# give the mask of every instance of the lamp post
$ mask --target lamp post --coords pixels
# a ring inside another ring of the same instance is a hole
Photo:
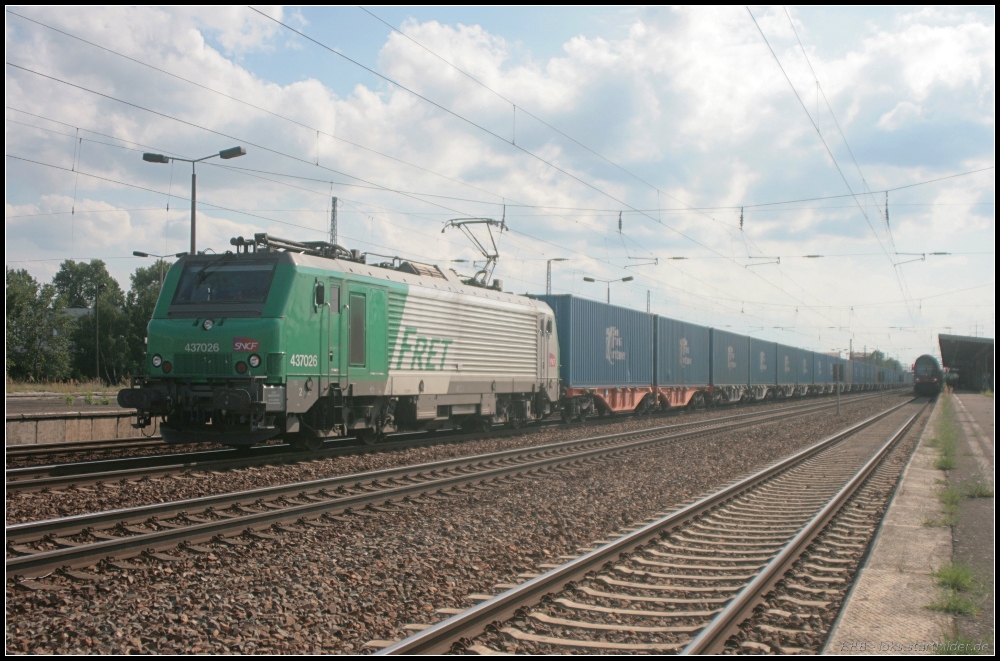
[[[165,164],[174,161],[190,162],[192,166],[191,191],[191,236],[190,255],[196,255],[196,184],[195,163],[217,156],[225,160],[242,156],[246,154],[246,149],[240,146],[236,146],[198,159],[186,159],[147,152],[143,154],[143,160],[148,162]]]
[[[558,262],[565,261],[569,260],[566,258],[553,258],[548,260],[547,261],[546,291],[546,295],[551,295],[552,291],[552,272],[551,265],[554,261]]]
[[[162,289],[164,277],[163,266],[164,265],[162,260],[167,257],[172,257],[179,258],[188,253],[181,252],[173,254],[161,255],[137,251],[133,251],[133,255],[137,257],[154,257],[160,259],[160,289]]]
[[[607,284],[607,303],[610,304],[610,283],[615,282],[628,282],[634,280],[634,277],[628,276],[618,279],[600,279],[586,276],[582,279],[587,282],[602,282]]]
[[[95,321],[95,378],[100,382],[99,361],[99,301],[100,285],[99,283],[95,285],[95,299],[94,303]]]

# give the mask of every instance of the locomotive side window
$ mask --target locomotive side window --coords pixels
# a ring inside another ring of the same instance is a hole
[[[349,359],[351,365],[364,366],[366,361],[366,349],[365,345],[366,331],[365,325],[366,319],[366,298],[364,294],[350,293],[350,320]]]
[[[329,306],[331,314],[340,314],[340,286],[331,285],[329,288]]]

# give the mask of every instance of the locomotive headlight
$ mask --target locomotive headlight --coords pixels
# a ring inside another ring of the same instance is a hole
[[[246,363],[242,361],[238,361],[235,366],[235,370],[240,374],[245,374],[248,368]]]
[[[253,354],[249,356],[248,360],[250,367],[255,368],[259,367],[261,363],[261,359],[259,355]]]
[[[161,356],[159,354],[155,354],[151,360],[153,366],[157,368],[161,367],[163,361]]]
[[[165,374],[169,374],[172,370],[172,364],[169,362],[164,362],[162,368],[162,369]]]
[[[214,321],[211,319],[205,319],[205,320],[202,325],[204,330],[210,330],[214,325]]]

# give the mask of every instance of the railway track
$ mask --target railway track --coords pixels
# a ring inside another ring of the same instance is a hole
[[[827,405],[790,408],[763,414],[730,416],[722,420],[705,421],[562,442],[500,452],[238,492],[7,526],[7,576],[36,577],[61,568],[87,566],[107,557],[124,558],[144,552],[155,552],[174,548],[179,544],[195,545],[208,540],[234,545],[246,544],[241,535],[267,535],[266,528],[277,525],[287,528],[332,525],[331,516],[369,516],[372,509],[410,507],[454,495],[468,489],[489,489],[492,483],[533,477],[566,465],[590,463],[626,452],[643,451],[660,444],[678,442],[699,436],[745,429],[748,423],[761,424],[785,420],[824,409]]]
[[[37,457],[52,457],[94,452],[116,452],[132,449],[143,449],[153,447],[164,447],[162,438],[159,434],[141,438],[103,439],[98,440],[6,446],[5,455],[8,462],[12,459],[19,459]]]
[[[7,491],[39,491],[141,478],[148,478],[191,471],[220,471],[253,466],[291,463],[378,451],[389,451],[442,443],[458,443],[483,437],[481,434],[399,434],[396,440],[373,447],[352,443],[350,438],[327,442],[328,447],[318,451],[293,450],[286,444],[265,445],[242,449],[196,450],[192,452],[176,453],[10,468],[5,471],[5,484]],[[770,414],[773,409],[757,409],[719,418],[667,425],[649,429],[653,431],[680,429],[722,421],[750,420]],[[811,412],[835,408],[837,403],[823,400],[782,407],[778,411]],[[496,430],[492,435],[499,436],[543,431],[547,427],[538,427],[526,430]],[[866,401],[882,395],[864,395],[846,399],[850,403]]]
[[[871,494],[859,489],[884,489],[899,473],[880,469],[883,461],[921,416],[928,404],[911,400],[854,425],[766,469],[610,541],[600,541],[582,555],[538,575],[522,575],[524,582],[495,595],[472,595],[481,603],[434,625],[414,625],[419,632],[382,650],[381,654],[480,653],[694,653],[804,651],[801,642],[816,634],[819,621],[828,621],[831,594],[847,591],[850,556],[861,555],[873,526],[862,512],[873,507]],[[739,627],[751,617],[755,618],[744,630]]]

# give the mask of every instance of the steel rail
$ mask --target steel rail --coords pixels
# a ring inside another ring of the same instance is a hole
[[[194,452],[129,458],[108,459],[86,462],[7,469],[5,486],[7,491],[38,491],[66,486],[107,482],[193,470],[222,470],[264,465],[292,463],[308,459],[320,459],[368,453],[374,451],[389,451],[442,443],[456,443],[483,438],[482,433],[452,435],[433,435],[370,446],[351,444],[312,452],[304,451],[289,451],[287,445],[270,445],[247,449],[254,455],[219,459],[215,457],[240,453],[236,449],[218,450],[199,450]],[[678,429],[730,420],[741,420],[773,414],[774,409],[752,411],[703,420],[651,427],[647,431]],[[823,401],[784,407],[776,410],[809,412],[835,407],[834,403]],[[494,438],[517,434],[541,432],[539,428],[524,430],[503,430],[493,433]],[[112,467],[101,471],[87,471],[94,466]],[[856,403],[872,399],[873,395],[851,400]],[[31,477],[37,474],[45,474],[45,477]]]
[[[616,540],[598,548],[507,591],[379,651],[378,654],[439,654],[449,652],[454,641],[464,637],[473,637],[482,632],[486,625],[498,620],[503,621],[512,617],[519,608],[535,603],[544,595],[560,589],[569,582],[582,579],[590,572],[618,559],[621,555],[658,538],[665,532],[690,521],[739,494],[746,491],[862,430],[916,400],[912,399],[852,425],[762,470]]]
[[[194,542],[211,539],[235,528],[253,528],[324,513],[334,513],[378,503],[539,470],[557,465],[577,462],[744,427],[745,420],[736,420],[720,425],[703,426],[690,431],[664,434],[657,430],[634,431],[428,463],[185,500],[13,525],[6,528],[8,547],[67,534],[78,534],[89,529],[131,521],[147,521],[154,517],[164,519],[185,514],[195,508],[206,510],[302,493],[307,490],[317,491],[359,485],[364,482],[376,486],[377,491],[340,496],[324,495],[325,500],[177,527],[92,543],[75,544],[64,548],[8,558],[5,563],[7,575],[38,576],[59,567],[91,565],[96,558],[133,551],[137,548],[169,548],[181,541]],[[756,420],[754,424],[763,424],[811,412],[782,410]],[[397,481],[407,476],[416,476],[420,482],[384,487],[376,483]],[[495,466],[448,476],[435,475],[447,470],[467,470],[474,464]],[[498,462],[535,457],[541,458],[498,466]],[[626,440],[637,436],[647,436],[639,440]]]
[[[243,502],[249,499],[271,498],[296,494],[306,490],[334,489],[369,482],[388,481],[416,473],[432,473],[480,463],[492,462],[565,449],[615,441],[621,439],[702,425],[707,426],[706,432],[730,429],[733,423],[743,421],[740,415],[725,418],[701,421],[572,440],[522,448],[403,466],[248,490],[200,497],[123,509],[17,524],[7,527],[8,535],[22,536],[26,533],[33,534],[35,539],[67,530],[72,526],[93,526],[120,521],[122,516],[131,513],[135,517],[167,517],[192,508],[219,507],[232,502]],[[760,423],[812,412],[812,410],[783,410],[771,412]],[[721,421],[726,425],[711,425]]]
[[[4,454],[8,457],[23,457],[66,454],[97,451],[111,451],[156,445],[165,446],[160,435],[139,437],[89,440],[90,441],[71,441],[56,443],[14,445],[6,446]]]
[[[716,617],[682,650],[681,654],[720,654],[726,642],[735,629],[746,619],[759,601],[781,578],[871,474],[889,452],[906,434],[926,409],[927,404],[902,424],[879,449],[806,525]]]
[[[191,445],[199,445],[195,443],[166,444],[160,435],[138,437],[90,440],[86,441],[71,441],[60,443],[13,445],[6,446],[5,453],[7,458],[61,455],[90,452],[109,452],[135,448],[156,447],[167,449],[173,447],[180,448]],[[68,462],[61,464],[24,466],[13,470],[64,468],[71,467],[76,464]],[[847,396],[850,402],[864,401],[879,396],[872,393],[852,394]],[[606,424],[623,419],[614,415],[612,418],[588,419],[589,424]],[[340,442],[357,440],[352,436],[326,438],[326,442]],[[817,401],[809,401],[788,407],[817,405]],[[522,433],[536,431],[537,427],[529,427],[518,430]],[[684,409],[671,409],[666,415],[682,413]],[[154,456],[145,455],[138,458],[149,459]],[[409,435],[415,432],[403,432],[399,435]],[[173,456],[183,455],[185,452],[176,452]],[[230,448],[222,451],[232,452],[236,449]],[[113,459],[103,459],[98,461],[116,461]],[[81,466],[91,462],[79,462]],[[277,447],[288,447],[284,443]],[[260,448],[268,446],[252,446]]]

